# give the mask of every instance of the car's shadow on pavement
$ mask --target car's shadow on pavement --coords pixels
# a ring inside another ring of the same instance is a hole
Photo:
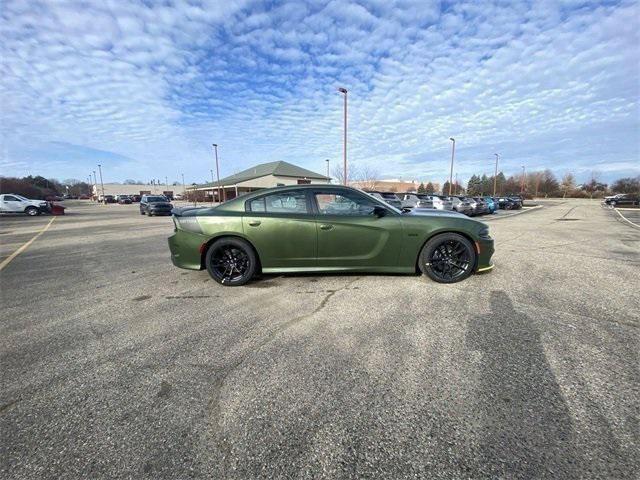
[[[472,318],[467,329],[467,344],[469,348],[481,352],[480,369],[476,374],[478,384],[477,409],[479,413],[481,462],[494,478],[580,478],[579,462],[575,457],[575,439],[570,413],[554,374],[547,360],[535,322],[516,310],[507,294],[502,291],[492,291],[490,299],[491,313]]]

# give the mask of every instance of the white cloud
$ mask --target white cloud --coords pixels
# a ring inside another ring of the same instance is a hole
[[[53,141],[108,151],[136,159],[128,166],[114,163],[111,174],[142,178],[156,172],[174,177],[180,170],[196,181],[208,176],[211,142],[220,143],[225,175],[258,162],[285,159],[322,172],[325,158],[341,159],[342,100],[335,87],[344,86],[350,90],[350,159],[356,163],[370,163],[388,176],[442,179],[446,173],[450,135],[459,139],[458,172],[465,177],[491,163],[495,150],[500,149],[508,173],[523,163],[582,171],[589,165],[604,161],[630,172],[640,159],[639,4],[632,2],[609,4],[537,2],[532,9],[523,4],[459,1],[443,9],[439,2],[410,1],[328,2],[279,2],[275,7],[258,2],[178,1],[165,5],[146,2],[94,1],[29,2],[9,0],[3,5],[1,37],[2,161],[9,173],[23,174],[24,167],[58,177],[80,176],[95,163],[92,157],[63,164],[46,161],[46,145]]]

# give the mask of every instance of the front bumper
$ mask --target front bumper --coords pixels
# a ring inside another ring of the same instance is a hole
[[[494,246],[494,239],[481,239],[476,242],[476,248],[478,256],[476,269],[475,272],[482,272],[491,270],[493,268],[493,264],[491,262],[491,258],[495,251]]]

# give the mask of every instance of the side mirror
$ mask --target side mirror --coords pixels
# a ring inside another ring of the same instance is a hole
[[[373,209],[373,214],[378,217],[382,217],[386,215],[387,214],[387,210],[384,207],[376,205]]]

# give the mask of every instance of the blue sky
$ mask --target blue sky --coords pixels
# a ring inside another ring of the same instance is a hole
[[[211,142],[220,143],[221,175],[228,175],[263,161],[284,160],[324,173],[326,160],[342,161],[342,96],[335,90],[342,85],[350,90],[350,161],[357,166],[367,165],[382,177],[442,181],[448,176],[451,136],[457,138],[456,171],[462,181],[474,173],[492,173],[494,152],[500,152],[505,173],[550,167],[559,175],[572,170],[581,181],[594,171],[604,181],[640,173],[640,2],[537,1],[533,2],[497,1],[442,2],[425,0],[319,1],[178,0],[156,1],[93,0],[75,1],[4,0],[1,11],[1,127],[0,175],[40,174],[58,178],[85,178],[101,162],[106,181],[159,178],[178,179],[183,172],[188,183],[209,178],[213,162]]]

